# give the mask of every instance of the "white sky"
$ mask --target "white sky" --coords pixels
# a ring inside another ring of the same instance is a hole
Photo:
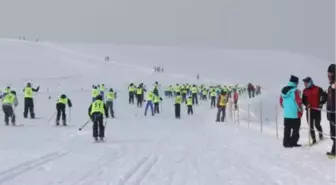
[[[78,41],[107,42],[133,44],[204,45],[220,46],[226,48],[241,48],[284,49],[316,55],[334,61],[335,57],[335,0],[330,0],[0,0],[0,37],[16,37],[23,35],[32,39],[38,37],[42,39],[64,41]]]

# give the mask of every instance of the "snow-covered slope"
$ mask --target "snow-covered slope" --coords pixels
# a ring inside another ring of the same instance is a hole
[[[168,66],[191,65],[189,75],[181,70],[159,74],[153,73],[146,57],[137,56],[131,61],[118,61],[107,63],[103,61],[104,55],[94,51],[90,52],[51,43],[40,43],[20,42],[12,40],[0,40],[0,61],[2,66],[9,66],[1,75],[1,86],[11,85],[20,92],[27,80],[31,80],[34,86],[40,84],[42,92],[35,95],[36,115],[41,119],[31,120],[22,120],[23,96],[19,95],[20,105],[17,109],[18,123],[25,125],[20,127],[6,127],[0,123],[0,184],[9,185],[54,185],[58,184],[71,185],[108,185],[127,185],[131,184],[156,185],[172,184],[181,185],[221,185],[225,184],[242,185],[248,184],[259,185],[303,185],[335,184],[335,167],[333,162],[316,150],[310,148],[292,149],[283,149],[281,142],[273,137],[236,126],[230,119],[224,124],[214,124],[215,110],[210,110],[208,102],[203,102],[195,108],[195,116],[187,116],[183,105],[181,120],[174,120],[172,101],[164,99],[161,114],[154,117],[142,115],[144,111],[128,104],[128,95],[126,89],[129,82],[144,82],[150,87],[156,80],[163,84],[182,82],[196,83],[193,77],[191,69],[197,71],[206,70],[190,61],[181,60],[176,53],[176,60],[164,63]],[[93,83],[105,83],[107,87],[113,87],[118,93],[118,98],[115,103],[116,119],[108,120],[106,132],[107,142],[99,144],[92,144],[91,124],[82,131],[77,129],[88,120],[87,111],[91,98],[90,88]],[[63,91],[72,99],[74,106],[71,111],[71,122],[68,127],[56,127],[48,119],[55,111],[55,100]],[[210,69],[204,76],[218,80]],[[229,64],[217,64],[225,70]],[[190,58],[197,53],[187,53]],[[242,73],[242,79],[250,79]],[[229,84],[234,76],[227,78]],[[119,51],[111,49],[111,54]]]

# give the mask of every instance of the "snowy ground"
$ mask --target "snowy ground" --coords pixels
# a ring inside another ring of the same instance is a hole
[[[126,88],[129,82],[139,83],[143,81],[149,85],[157,80],[163,84],[181,82],[196,82],[191,76],[168,73],[164,74],[154,74],[151,67],[139,64],[112,62],[107,65],[99,54],[71,50],[66,47],[49,43],[31,43],[3,39],[0,43],[0,62],[9,69],[0,73],[0,83],[4,86],[10,84],[20,92],[27,80],[31,80],[34,85],[40,84],[42,92],[37,94],[35,99],[37,120],[22,120],[22,93],[19,97],[20,105],[17,109],[18,123],[25,126],[11,127],[0,126],[0,184],[9,185],[54,185],[58,184],[71,185],[128,185],[132,184],[155,185],[221,185],[225,184],[240,185],[250,184],[257,185],[330,185],[335,184],[335,163],[322,154],[320,148],[283,149],[280,139],[236,125],[230,119],[224,124],[214,124],[215,110],[211,110],[207,101],[195,108],[195,116],[187,116],[183,107],[182,120],[174,120],[172,100],[164,100],[162,115],[143,117],[143,109],[128,105]],[[78,128],[88,120],[87,111],[91,98],[90,88],[93,83],[105,83],[107,87],[113,87],[118,93],[116,104],[116,113],[117,119],[108,121],[106,133],[106,143],[92,144],[91,125],[80,132]],[[55,112],[55,101],[62,92],[67,93],[74,103],[70,125],[66,128],[53,126],[53,121],[48,123],[48,119]]]

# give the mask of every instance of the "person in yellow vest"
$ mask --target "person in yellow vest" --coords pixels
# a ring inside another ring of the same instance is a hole
[[[198,98],[197,94],[198,90],[195,84],[194,84],[191,89],[192,96],[193,100],[193,104],[198,104]]]
[[[94,85],[93,84],[91,93],[92,97],[92,101],[93,103],[96,99],[96,98],[100,93],[100,91],[97,86]]]
[[[129,104],[134,104],[134,98],[136,90],[136,88],[134,84],[132,83],[131,83],[128,88],[129,94]]]
[[[193,115],[193,109],[192,96],[189,96],[187,99],[186,103],[187,105],[187,112],[189,116],[190,114]]]
[[[110,114],[112,118],[115,118],[113,107],[113,103],[115,98],[116,98],[116,92],[114,92],[112,88],[110,88],[108,93],[106,95],[106,103],[107,109],[108,109]]]
[[[38,92],[40,87],[39,86],[35,89],[36,88],[32,88],[32,86],[30,82],[28,82],[26,87],[25,87],[23,91],[24,91],[24,118],[27,118],[28,114],[28,110],[30,112],[30,116],[33,120],[35,117],[34,107],[33,96],[33,92]]]
[[[155,114],[159,114],[160,112],[159,106],[160,102],[161,100],[162,102],[162,98],[157,94],[155,95],[154,96],[154,101],[153,99],[154,105],[154,112]]]
[[[3,99],[2,102],[2,109],[4,113],[5,117],[4,120],[6,125],[8,126],[9,124],[9,119],[11,116],[11,122],[14,126],[15,124],[15,115],[13,106],[16,107],[18,106],[18,101],[16,96],[16,92],[15,91],[11,91],[10,93],[9,91]]]
[[[101,84],[99,90],[100,90],[100,94],[103,98],[103,102],[104,100],[105,95],[104,97],[105,94],[105,85],[103,84]]]
[[[56,117],[56,126],[59,126],[60,117],[62,116],[62,122],[63,126],[64,126],[68,125],[66,123],[66,105],[68,105],[71,109],[72,105],[71,100],[68,98],[67,98],[65,94],[62,94],[58,100],[57,99],[56,108],[57,112]]]
[[[228,101],[227,93],[223,90],[222,89],[221,93],[218,98],[217,105],[218,109],[217,113],[216,122],[224,122],[225,118],[226,110],[226,105]]]
[[[175,98],[175,105],[174,103],[175,109],[175,118],[177,119],[181,119],[181,111],[182,97],[180,92],[177,92]]]
[[[143,101],[144,101],[143,99],[144,95],[143,97],[144,90],[142,86],[140,84],[136,89],[137,104],[137,107],[142,107]]]
[[[210,105],[211,103],[211,108],[215,108],[216,106],[216,98],[217,94],[215,88],[212,88],[210,92],[210,97],[211,101]]]
[[[7,96],[5,95],[8,94],[12,91],[11,90],[10,86],[8,86],[4,89],[3,96],[3,97]]]
[[[107,119],[109,117],[108,110],[106,104],[101,100],[103,99],[101,95],[97,95],[96,99],[90,106],[88,110],[88,113],[92,122],[93,122],[93,137],[95,141],[98,141],[98,136],[100,140],[103,141],[105,136],[105,125],[103,124],[104,118],[104,113]]]
[[[154,111],[153,106],[154,96],[155,96],[153,92],[151,91],[150,90],[147,94],[147,99],[146,97],[147,102],[144,115],[146,116],[147,115],[147,111],[149,107],[151,108],[152,116],[154,116]]]

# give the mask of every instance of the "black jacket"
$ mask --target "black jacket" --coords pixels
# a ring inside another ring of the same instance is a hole
[[[334,90],[331,86],[331,84],[328,89],[327,107],[327,119],[330,121],[335,122],[335,88]]]

